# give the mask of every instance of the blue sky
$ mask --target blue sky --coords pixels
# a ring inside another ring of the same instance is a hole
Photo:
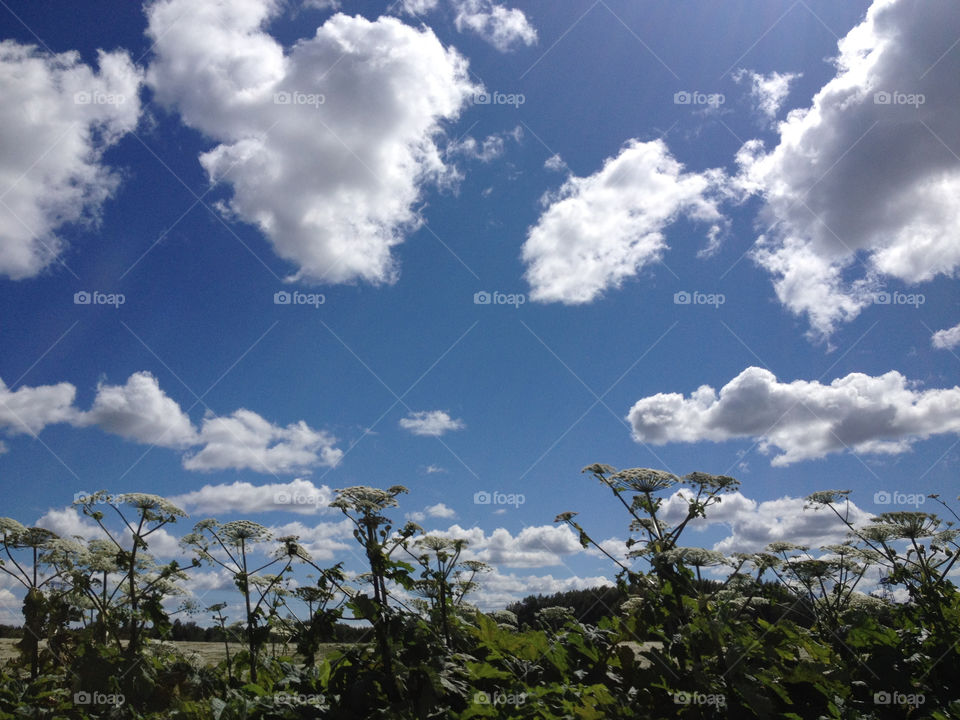
[[[715,524],[691,534],[690,543],[744,551],[781,538],[820,544],[836,538],[836,528],[800,513],[803,496],[817,489],[850,488],[862,516],[888,508],[874,502],[877,491],[954,493],[960,427],[957,194],[960,177],[960,20],[946,2],[748,2],[668,4],[620,1],[409,0],[405,3],[162,0],[154,3],[3,4],[0,127],[0,466],[6,515],[72,535],[90,530],[68,506],[78,491],[149,491],[178,499],[192,517],[172,529],[165,550],[200,518],[244,518],[300,532],[317,557],[358,569],[339,517],[323,507],[335,487],[407,485],[394,520],[410,514],[429,530],[469,536],[474,554],[496,566],[479,600],[492,606],[526,594],[594,585],[614,569],[551,522],[559,511],[578,510],[584,526],[616,552],[628,525],[601,487],[578,471],[592,462],[735,475],[743,487]],[[474,503],[481,491],[523,495],[517,507]],[[313,294],[313,304],[277,304],[276,293]],[[294,512],[281,498],[298,493],[309,501]]]

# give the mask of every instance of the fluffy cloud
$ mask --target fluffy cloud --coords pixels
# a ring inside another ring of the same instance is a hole
[[[469,135],[457,141],[451,142],[446,149],[446,154],[451,157],[459,155],[485,163],[489,162],[501,156],[505,149],[505,140],[512,139],[519,143],[523,137],[523,131],[521,126],[517,126],[511,131],[487,136],[483,141],[479,141],[475,138]]]
[[[198,437],[203,448],[184,457],[183,466],[190,470],[251,469],[272,474],[294,472],[319,464],[333,466],[338,463],[343,454],[335,445],[336,439],[323,431],[311,429],[303,420],[283,427],[271,423],[256,413],[245,409],[240,409],[227,416],[205,418]]]
[[[802,75],[798,73],[784,73],[772,72],[766,76],[749,70],[742,69],[733,75],[735,81],[740,82],[747,81],[750,86],[750,94],[758,112],[768,121],[774,120],[789,92],[791,82]]]
[[[197,444],[196,431],[189,418],[181,409],[179,405],[162,391],[156,378],[148,372],[137,372],[130,376],[125,385],[117,386],[99,384],[92,409],[83,416],[85,422],[97,425],[107,431],[138,442],[173,448],[185,448]]]
[[[609,578],[602,576],[585,577],[573,576],[565,578],[555,578],[552,574],[520,576],[514,573],[504,574],[495,568],[492,572],[478,577],[479,589],[467,597],[468,601],[485,610],[501,609],[507,605],[530,595],[551,595],[572,590],[579,590],[610,586],[614,584]]]
[[[398,421],[400,426],[416,435],[425,436],[434,436],[438,437],[450,431],[462,429],[466,426],[461,419],[452,419],[447,412],[439,410],[412,412],[406,417]]]
[[[448,519],[456,516],[456,512],[443,503],[438,503],[427,507],[422,511],[411,512],[406,515],[407,519],[411,520],[418,523],[422,522],[427,518],[439,518]]]
[[[318,487],[308,480],[296,479],[290,482],[259,485],[239,481],[229,484],[206,485],[199,489],[170,498],[172,502],[186,509],[209,513],[222,512],[257,513],[279,511],[310,515],[326,511],[330,502],[334,499],[331,489],[325,485]]]
[[[64,422],[71,422],[77,418],[77,413],[73,405],[77,390],[72,384],[63,382],[53,385],[30,387],[24,386],[14,391],[9,390],[4,382],[0,379],[0,429],[16,434],[21,433],[37,434],[47,425]]]
[[[488,535],[479,527],[466,529],[454,524],[444,531],[433,531],[428,534],[444,537],[467,539],[468,543],[463,559],[475,559],[495,565],[510,567],[544,567],[564,564],[563,558],[584,551],[577,537],[568,526],[535,526],[525,527],[515,536],[504,528],[497,528]]]
[[[914,441],[936,434],[960,432],[960,388],[919,390],[896,370],[876,377],[854,372],[827,385],[814,381],[781,382],[767,370],[750,366],[717,392],[711,386],[701,386],[688,397],[678,393],[661,393],[639,400],[628,413],[635,440],[649,443],[721,441],[737,438],[755,438],[764,452],[775,448],[781,451],[771,462],[778,467],[848,449],[858,452],[895,454],[907,451]]]
[[[952,349],[960,345],[960,324],[950,328],[940,330],[934,333],[931,339],[933,347],[940,349]]]
[[[523,12],[514,8],[507,8],[489,0],[451,0],[456,13],[455,24],[459,31],[468,30],[478,35],[502,52],[506,52],[521,44],[529,46],[537,43],[537,33]]]
[[[636,275],[643,267],[659,260],[667,246],[663,233],[665,227],[682,216],[711,224],[710,236],[715,238],[724,222],[713,195],[722,175],[718,172],[686,173],[661,140],[642,142],[631,139],[616,158],[608,159],[598,172],[585,178],[570,177],[558,192],[544,196],[545,209],[535,226],[530,229],[521,254],[527,266],[525,277],[532,287],[531,297],[536,301],[578,304],[592,301],[608,288],[618,288],[624,280]]]
[[[960,31],[960,15],[950,3],[914,3],[907,0],[875,0],[864,20],[840,41],[836,75],[814,96],[811,107],[792,111],[778,127],[779,143],[769,152],[756,140],[748,142],[739,154],[741,187],[760,194],[765,204],[759,221],[770,229],[760,236],[753,260],[772,274],[778,299],[794,313],[807,315],[813,336],[824,338],[870,303],[874,291],[887,277],[912,284],[929,280],[938,275],[953,276],[960,264],[960,245],[955,240],[955,230],[960,222],[960,170],[954,153],[960,150],[960,54],[952,47]],[[864,272],[854,273],[854,266],[863,260]]]
[[[102,538],[103,534],[102,529],[93,522],[85,519],[75,507],[68,507],[61,509],[51,509],[38,519],[35,526],[44,528],[55,533],[59,536],[68,538],[78,536],[87,539]]]
[[[104,151],[137,125],[140,109],[138,92],[142,76],[125,52],[98,53],[98,72],[81,62],[77,51],[53,55],[8,39],[0,43],[0,122],[4,135],[4,149],[0,162],[0,273],[18,280],[36,275],[62,255],[64,243],[55,233],[66,223],[95,221],[104,201],[112,195],[119,178],[101,162]]]
[[[47,424],[69,423],[75,426],[97,426],[106,431],[136,442],[189,451],[183,456],[183,466],[190,470],[248,469],[269,474],[290,473],[321,465],[332,467],[338,463],[344,452],[334,446],[338,440],[324,431],[312,429],[303,420],[284,427],[271,423],[253,411],[240,409],[227,416],[207,416],[198,432],[180,406],[160,389],[157,379],[148,372],[138,372],[130,376],[124,386],[100,384],[92,408],[83,413],[73,405],[77,388],[68,382],[50,386],[23,387],[11,392],[0,379],[0,429],[12,433],[39,433]]]
[[[234,193],[224,209],[261,229],[279,255],[298,266],[294,278],[335,283],[362,280],[374,283],[391,282],[397,273],[390,249],[420,224],[415,208],[426,182],[440,180],[448,171],[436,142],[444,122],[455,119],[478,88],[469,80],[466,61],[454,50],[445,49],[429,28],[415,29],[390,16],[371,21],[338,13],[326,21],[313,36],[286,49],[263,30],[282,5],[274,0],[242,0],[230,3],[196,3],[191,0],[161,0],[150,5],[147,13],[156,55],[147,74],[159,102],[178,110],[184,122],[219,143],[199,158],[211,181],[229,183]]]
[[[315,561],[328,561],[335,558],[341,559],[349,552],[354,552],[357,559],[362,557],[357,548],[353,534],[354,527],[351,521],[345,518],[341,521],[321,523],[311,526],[298,522],[289,523],[281,526],[271,528],[275,537],[280,537],[293,535],[298,537],[300,543]],[[340,540],[347,540],[346,544]]]

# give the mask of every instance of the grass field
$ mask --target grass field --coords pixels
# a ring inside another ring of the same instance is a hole
[[[205,664],[214,665],[225,659],[225,647],[223,643],[213,642],[184,642],[174,642],[183,651],[197,653],[203,660]],[[15,646],[17,639],[0,638],[0,664],[18,656],[18,652]],[[336,650],[341,644],[331,644],[321,644],[318,653],[318,660]],[[277,654],[295,655],[294,647],[289,647],[283,650],[278,645]],[[231,642],[230,647],[231,655],[243,649],[241,645]],[[265,655],[271,655],[272,647],[268,645],[265,649]]]

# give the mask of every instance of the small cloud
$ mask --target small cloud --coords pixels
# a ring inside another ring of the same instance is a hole
[[[424,471],[426,474],[445,473],[448,471],[444,468],[439,466],[433,465],[428,465]]]
[[[744,69],[740,69],[732,77],[738,83],[745,80],[750,83],[750,95],[756,110],[763,115],[767,121],[772,121],[776,116],[789,93],[791,82],[803,75],[799,73],[783,73],[771,72],[768,76]]]
[[[960,345],[960,324],[950,328],[941,330],[934,333],[931,339],[932,344],[934,348],[950,350]]]
[[[449,431],[462,429],[466,426],[462,420],[451,418],[447,412],[440,410],[412,412],[409,416],[400,420],[398,425],[416,435],[438,437]]]

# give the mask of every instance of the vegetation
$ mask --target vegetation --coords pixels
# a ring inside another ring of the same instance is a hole
[[[186,515],[158,495],[96,493],[77,504],[102,529],[102,537],[84,542],[0,518],[0,569],[22,587],[24,625],[17,635],[18,657],[0,669],[0,718],[178,718],[202,720],[297,718],[445,719],[496,718],[588,719],[627,718],[960,718],[960,594],[951,580],[960,547],[954,523],[925,512],[885,512],[864,525],[851,523],[847,491],[821,491],[808,497],[809,510],[833,514],[849,528],[847,541],[817,549],[777,542],[760,552],[731,555],[681,544],[686,528],[739,487],[735,479],[698,472],[682,477],[646,468],[620,470],[598,463],[583,470],[609,491],[628,524],[627,556],[615,556],[597,543],[572,511],[555,518],[573,529],[583,546],[608,556],[617,574],[612,587],[523,600],[505,610],[483,613],[467,602],[487,566],[464,557],[467,542],[424,533],[413,522],[395,530],[388,515],[405,487],[340,489],[332,505],[350,519],[366,569],[350,579],[340,564],[321,568],[294,537],[272,538],[267,528],[248,521],[203,520],[181,541],[192,557],[188,566],[157,563],[149,549],[163,529]],[[196,608],[185,598],[191,572],[206,564],[232,577],[243,618],[231,623],[224,603]],[[200,639],[225,643],[221,661],[210,665],[170,641]],[[664,518],[664,494],[678,490],[687,507],[679,523]],[[297,567],[311,574],[310,585],[291,582]],[[204,612],[210,629],[183,618]],[[879,576],[880,592],[862,593]],[[950,505],[933,496],[955,520]]]

